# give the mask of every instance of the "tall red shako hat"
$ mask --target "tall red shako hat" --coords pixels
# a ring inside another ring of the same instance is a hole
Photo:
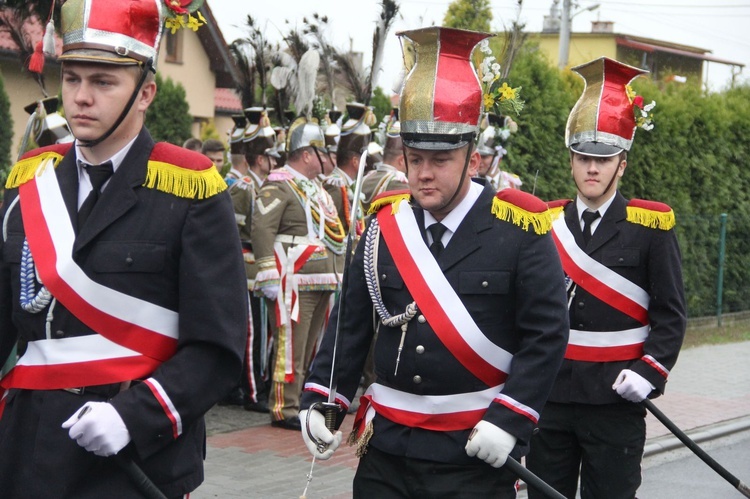
[[[404,46],[410,44],[416,50],[416,62],[407,76],[402,89],[400,103],[401,137],[405,146],[422,149],[437,150],[457,149],[471,142],[478,132],[482,106],[482,89],[475,69],[471,60],[471,54],[478,43],[492,35],[484,33],[441,27],[430,27],[397,33]]]
[[[583,93],[571,111],[566,126],[566,146],[575,152],[590,156],[609,157],[618,154],[623,150],[629,151],[633,141],[636,125],[633,104],[627,94],[626,86],[637,77],[648,72],[605,57],[602,57],[571,69],[584,78],[585,86]]]
[[[61,15],[63,39],[63,49],[59,60],[68,60],[126,65],[144,64],[151,60],[155,66],[166,15],[166,7],[161,0],[119,0],[115,1],[93,0],[68,0],[62,6]]]

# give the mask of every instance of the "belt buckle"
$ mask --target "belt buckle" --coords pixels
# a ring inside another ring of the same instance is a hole
[[[81,387],[77,388],[64,388],[63,390],[70,393],[78,395],[82,395],[85,391],[85,387]]]

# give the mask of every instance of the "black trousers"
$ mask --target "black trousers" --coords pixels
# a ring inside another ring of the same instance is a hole
[[[517,477],[504,468],[496,469],[481,461],[471,465],[457,465],[391,455],[380,451],[370,446],[365,454],[360,460],[353,482],[353,499],[370,498],[443,498],[447,499],[466,498],[491,498],[512,499],[516,497],[516,485]]]
[[[532,437],[530,454],[525,458],[528,469],[569,499],[575,499],[580,469],[581,499],[632,499],[641,483],[641,462],[646,438],[645,409],[641,404],[630,403],[599,405],[546,403],[539,424],[539,431]],[[529,499],[540,499],[546,497],[536,490],[529,487]]]

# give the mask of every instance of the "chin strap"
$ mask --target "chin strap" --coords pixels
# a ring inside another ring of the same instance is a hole
[[[138,82],[129,100],[117,119],[110,129],[98,138],[93,140],[86,140],[78,139],[78,142],[81,147],[91,148],[99,144],[108,138],[118,128],[129,112],[139,94],[141,87],[145,81],[149,71],[153,71],[155,74],[155,69],[153,66],[153,59],[149,59],[144,65]]]

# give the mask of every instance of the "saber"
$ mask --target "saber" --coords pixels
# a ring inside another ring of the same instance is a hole
[[[504,466],[514,473],[529,486],[533,487],[541,492],[550,499],[566,499],[564,496],[525,467],[516,460],[509,456]]]
[[[335,401],[336,396],[337,384],[336,361],[341,321],[345,308],[348,270],[351,262],[353,241],[356,235],[357,217],[360,206],[360,200],[367,155],[367,149],[361,154],[356,180],[346,244],[344,266],[339,301],[339,305],[335,331],[328,399],[325,403],[319,402],[312,405],[309,410],[317,409],[324,415],[326,427],[333,433],[336,425],[337,415],[342,409],[341,405]],[[322,454],[329,445],[313,437],[310,431],[308,416],[307,431],[312,440],[317,442],[318,449]]]
[[[717,462],[700,447],[681,430],[648,399],[644,399],[642,404],[665,426],[687,447],[716,472],[733,486],[746,497],[750,497],[750,488]]]

